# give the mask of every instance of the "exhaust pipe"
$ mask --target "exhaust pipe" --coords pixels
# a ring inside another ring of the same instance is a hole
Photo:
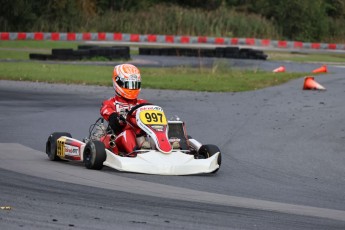
[[[110,140],[113,141],[114,141],[116,137],[113,133],[111,136],[110,134]]]
[[[110,141],[109,144],[111,148],[114,148],[116,145],[114,141]]]

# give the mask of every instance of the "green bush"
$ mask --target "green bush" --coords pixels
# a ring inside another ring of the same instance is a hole
[[[104,15],[96,18],[90,23],[90,30],[110,31],[128,33],[155,34],[193,35],[226,36],[235,36],[240,37],[244,36],[259,37],[278,37],[278,34],[271,22],[257,15],[252,14],[248,15],[244,15],[232,10],[221,8],[214,11],[206,11],[199,9],[187,9],[175,6],[167,7],[163,5],[157,5],[145,11],[138,11],[134,13],[129,13],[124,11],[120,12],[108,12]]]
[[[306,41],[320,41],[326,38],[329,31],[329,19],[326,12],[327,6],[323,0],[278,0],[280,1],[272,0],[257,0],[251,9],[253,12],[259,13],[276,22],[283,36],[287,39]]]
[[[199,0],[97,0],[38,0],[34,1],[24,0],[2,0],[0,11],[0,31],[84,32],[113,32],[151,34],[162,34],[239,37],[249,37],[279,39],[326,42],[344,42],[345,27],[342,25],[345,18],[345,0],[220,0],[211,0],[207,1]]]

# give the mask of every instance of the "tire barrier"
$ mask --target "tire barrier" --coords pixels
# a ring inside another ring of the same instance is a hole
[[[103,47],[88,45],[79,45],[77,50],[69,49],[52,49],[52,54],[38,54],[30,53],[28,58],[35,60],[81,60],[94,58],[98,57],[102,57],[110,60],[119,59],[123,59],[127,60],[130,59],[130,50],[128,46],[123,46]]]
[[[193,48],[139,48],[139,55],[145,55],[168,56],[183,56],[204,57],[213,57],[224,58],[247,59],[254,59],[267,60],[267,55],[261,50],[252,49],[248,48],[230,47],[218,47],[214,49],[207,48],[209,49]]]
[[[76,33],[72,32],[68,33],[52,32],[42,33],[44,32],[0,32],[0,40],[35,40],[39,41],[43,40],[60,41],[103,41],[126,42],[142,42],[154,44],[164,43],[175,44],[201,44],[209,44],[231,46],[250,46],[285,49],[294,49],[299,50],[303,49],[322,50],[345,50],[345,44],[325,43],[316,42],[316,43],[296,41],[276,40],[267,39],[247,38],[212,37],[200,36],[189,36],[145,34],[110,33],[105,32],[91,33]]]

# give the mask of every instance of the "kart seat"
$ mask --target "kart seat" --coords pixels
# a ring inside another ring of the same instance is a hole
[[[185,129],[185,125],[183,121],[168,121],[169,130],[168,132],[168,136],[169,140],[179,140],[180,149],[183,150],[189,150],[189,147],[187,135]]]

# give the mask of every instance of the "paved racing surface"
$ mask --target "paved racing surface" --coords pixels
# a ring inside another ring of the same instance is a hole
[[[345,80],[342,67],[329,67],[331,74],[319,75],[314,78],[328,90],[324,91],[302,91],[303,78],[295,80],[281,86],[255,91],[240,93],[215,93],[153,90],[143,89],[141,97],[163,107],[168,117],[177,115],[186,122],[188,134],[203,143],[217,144],[222,151],[222,166],[218,174],[190,176],[164,176],[124,173],[108,168],[98,171],[88,170],[81,164],[66,162],[50,162],[44,152],[46,139],[52,131],[69,131],[77,140],[87,136],[89,125],[99,117],[99,108],[102,100],[112,96],[113,90],[108,87],[78,86],[20,82],[0,81],[0,207],[0,229],[345,229],[345,127],[344,123],[345,105]],[[320,64],[299,64],[285,63],[293,71],[309,72]],[[255,68],[272,69],[282,63],[251,61],[247,66]]]

